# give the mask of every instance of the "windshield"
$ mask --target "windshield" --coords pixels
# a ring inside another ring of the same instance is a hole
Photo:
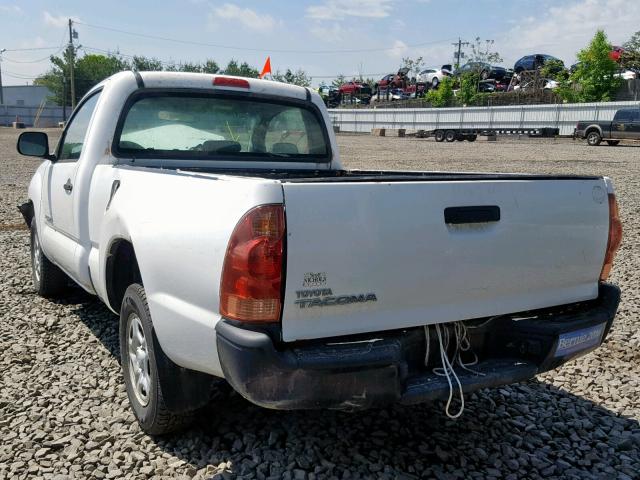
[[[238,97],[168,93],[143,96],[135,101],[127,111],[116,145],[119,153],[139,157],[183,158],[188,159],[200,158],[209,159],[236,157],[266,159],[276,157],[298,161],[328,161],[329,150],[320,117],[309,108],[270,100],[260,100]]]

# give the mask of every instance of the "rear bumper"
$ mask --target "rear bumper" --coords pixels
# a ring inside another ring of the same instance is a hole
[[[573,137],[574,139],[576,138],[583,139],[586,137],[584,129],[574,129]]]
[[[411,404],[445,398],[450,390],[446,378],[432,373],[432,368],[440,364],[434,359],[438,349],[433,345],[429,369],[422,367],[425,349],[424,330],[420,328],[383,332],[362,336],[277,345],[267,333],[247,329],[222,319],[216,327],[218,352],[226,379],[243,397],[260,406],[278,409],[313,409],[317,408],[360,409],[397,402]],[[526,380],[596,348],[604,341],[613,321],[620,298],[619,288],[609,284],[602,284],[596,300],[515,315],[504,316],[470,330],[471,341],[481,360],[473,369],[485,375],[478,375],[456,369],[465,392]],[[567,333],[585,331],[590,329],[598,332],[580,349],[581,336],[567,338]],[[564,347],[557,349],[561,335]]]

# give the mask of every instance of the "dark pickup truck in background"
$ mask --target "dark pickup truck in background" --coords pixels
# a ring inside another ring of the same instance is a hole
[[[613,146],[618,145],[621,140],[640,140],[640,108],[636,107],[619,109],[615,115],[613,121],[579,121],[574,132],[574,137],[585,139],[590,146],[597,146],[604,140],[608,145]]]

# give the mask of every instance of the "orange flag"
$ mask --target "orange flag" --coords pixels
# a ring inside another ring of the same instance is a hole
[[[261,73],[260,72],[259,78],[262,79],[266,74],[271,73],[271,69],[270,56],[268,56],[265,63]]]

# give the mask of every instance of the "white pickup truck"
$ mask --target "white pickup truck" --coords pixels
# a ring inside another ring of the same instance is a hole
[[[124,379],[132,408],[144,431],[161,434],[186,426],[194,411],[208,402],[221,377],[246,399],[265,407],[281,409],[325,408],[356,409],[396,402],[408,404],[452,397],[452,386],[463,392],[528,379],[601,345],[610,328],[621,296],[618,288],[606,282],[622,232],[611,180],[603,177],[343,170],[330,120],[320,96],[308,89],[274,82],[204,74],[120,72],[93,88],[75,109],[53,154],[45,133],[28,131],[17,140],[19,153],[44,158],[30,183],[27,202],[19,207],[30,229],[34,286],[42,296],[62,295],[71,279],[120,315],[120,347]]]

